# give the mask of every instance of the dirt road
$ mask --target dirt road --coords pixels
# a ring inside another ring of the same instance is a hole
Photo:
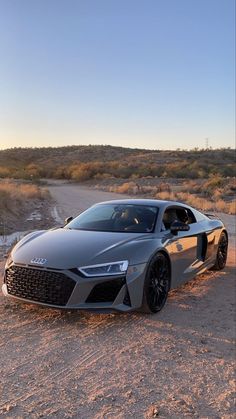
[[[126,315],[116,314],[105,315],[82,312],[66,312],[17,303],[0,296],[0,417],[7,418],[123,418],[143,418],[148,417],[173,418],[233,418],[233,395],[235,388],[234,363],[235,357],[234,343],[235,333],[234,314],[235,292],[235,266],[233,247],[236,237],[231,234],[231,247],[227,268],[221,273],[210,272],[199,277],[190,283],[171,293],[166,306],[161,313],[151,316],[134,313]],[[90,191],[71,185],[49,187],[57,204],[56,209],[59,218],[75,214],[95,202],[116,197],[117,195],[96,191]],[[233,234],[232,218],[226,219]]]
[[[47,187],[49,190],[52,197],[55,201],[57,210],[59,217],[62,221],[66,217],[71,216],[75,216],[89,207],[94,204],[98,202],[114,199],[118,199],[127,198],[127,195],[118,194],[101,191],[97,190],[93,190],[70,184],[60,185],[55,180],[53,185]]]

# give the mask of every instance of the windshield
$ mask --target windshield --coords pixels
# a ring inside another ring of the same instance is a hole
[[[126,204],[102,204],[90,208],[70,222],[65,228],[73,229],[116,232],[135,232],[140,233],[153,232],[154,230],[158,212],[158,208],[153,206]]]

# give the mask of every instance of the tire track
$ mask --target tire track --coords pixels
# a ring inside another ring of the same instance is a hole
[[[91,368],[94,364],[96,365],[102,358],[103,362],[106,362],[106,358],[110,358],[110,353],[104,349],[110,345],[111,338],[114,334],[114,327],[117,326],[110,322],[110,328],[107,328],[107,324],[103,324],[105,319],[101,319],[100,321],[96,321],[94,325],[89,329],[89,333],[83,335],[79,334],[81,341],[81,347],[82,345],[82,341],[93,334],[93,330],[97,328],[99,325],[103,325],[103,332],[106,331],[106,337],[103,343],[103,350],[99,349],[96,350],[90,349],[79,355],[79,359],[77,362],[78,355],[76,351],[78,348],[73,349],[74,353],[70,350],[70,360],[69,358],[70,365],[66,364],[61,366],[57,370],[41,379],[38,379],[37,384],[33,381],[29,381],[28,384],[30,387],[30,394],[23,396],[10,398],[1,405],[0,404],[0,409],[2,409],[6,403],[9,404],[23,403],[33,396],[37,396],[38,399],[45,391],[43,387],[47,384],[47,386],[53,385],[58,379],[68,383],[68,379],[76,372],[76,378],[83,376],[85,371]],[[136,347],[137,343],[130,343],[124,347],[121,342],[122,347],[119,346],[112,351],[114,357],[120,356],[120,354],[126,352],[132,348]],[[58,342],[55,335],[53,345],[51,340],[50,343],[50,352],[53,353],[53,351],[58,350]],[[120,323],[120,326],[129,326],[130,320],[127,316],[127,321],[125,323]],[[135,325],[141,324],[142,318],[137,317]],[[21,363],[21,368],[29,364],[28,359],[26,359],[23,365]],[[42,349],[38,354],[37,359],[42,352]],[[102,334],[102,330],[99,330],[99,334]],[[73,335],[73,339],[78,337]]]
[[[27,383],[30,387],[30,394],[27,394],[23,396],[16,398],[17,397],[10,398],[2,404],[0,405],[0,409],[3,409],[4,405],[7,404],[14,404],[25,401],[33,395],[38,395],[44,392],[44,388],[40,388],[38,387],[42,387],[46,384],[49,385],[49,382],[53,383],[57,377],[61,375],[65,376],[65,372],[68,371],[68,367],[66,366],[61,368],[60,368],[50,374],[50,375],[43,378],[37,381],[36,385],[34,381]],[[98,351],[88,350],[80,359],[80,360],[77,365],[82,365],[88,360],[95,355],[96,355],[100,352]],[[74,366],[69,368],[70,372],[74,367]]]

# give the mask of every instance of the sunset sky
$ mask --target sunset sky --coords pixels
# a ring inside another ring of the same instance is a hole
[[[234,93],[235,51],[234,41],[235,21],[234,0],[0,0],[0,148],[21,147],[57,146],[76,144],[106,144],[155,149],[165,149],[205,147],[207,138],[211,147],[235,147]]]

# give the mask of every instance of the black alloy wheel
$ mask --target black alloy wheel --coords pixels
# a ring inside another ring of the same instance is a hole
[[[225,267],[227,258],[228,244],[228,240],[227,236],[225,232],[222,232],[219,240],[217,253],[215,265],[213,267],[214,270],[221,270]]]
[[[166,256],[162,253],[158,253],[151,261],[147,270],[144,286],[143,300],[142,311],[149,313],[155,313],[161,310],[164,306],[167,299],[168,294],[170,287],[170,269],[169,262]]]

